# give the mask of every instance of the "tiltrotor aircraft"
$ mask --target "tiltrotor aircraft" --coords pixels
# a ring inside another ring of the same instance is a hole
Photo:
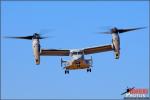
[[[90,54],[99,53],[101,52],[114,51],[115,55],[115,59],[119,59],[120,53],[120,41],[119,34],[122,33],[130,31],[138,30],[139,29],[143,29],[144,27],[135,28],[125,29],[119,29],[115,27],[106,32],[100,32],[106,34],[111,34],[112,36],[112,43],[109,45],[100,46],[92,47],[81,49],[64,49],[41,49],[40,42],[40,41],[38,40],[43,39],[48,37],[43,37],[39,34],[38,33],[34,33],[32,36],[14,37],[5,37],[8,38],[23,39],[32,40],[32,45],[35,61],[35,62],[37,65],[40,64],[40,56],[68,56],[72,57],[72,59],[68,61],[63,61],[65,60],[61,59],[61,66],[63,66],[65,70],[65,74],[69,74],[69,70],[85,69],[88,71],[86,72],[91,72],[92,63],[93,63],[92,57],[89,59],[87,59],[83,56]]]

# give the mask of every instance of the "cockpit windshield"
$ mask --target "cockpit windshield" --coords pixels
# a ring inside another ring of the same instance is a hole
[[[78,52],[72,52],[72,55],[78,55]]]
[[[72,55],[82,55],[84,53],[82,52],[78,51],[80,52],[75,51],[70,54]]]

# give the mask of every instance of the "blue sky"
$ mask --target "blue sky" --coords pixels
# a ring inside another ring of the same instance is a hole
[[[121,54],[119,60],[114,59],[114,51],[102,53],[92,55],[94,63],[91,73],[87,73],[86,70],[80,70],[70,71],[70,75],[65,75],[63,70],[60,66],[60,57],[55,57],[51,56],[45,57],[41,57],[41,65],[35,65],[31,46],[31,41],[22,40],[2,39],[1,42],[1,95],[3,99],[72,99],[70,98],[79,99],[111,99],[109,98],[120,99],[124,97],[120,94],[125,91],[126,87],[149,88],[149,8],[148,1],[111,1],[107,2],[101,1],[71,1],[73,2],[65,1],[55,1],[46,2],[48,1],[29,2],[25,1],[21,2],[16,1],[10,2],[3,1],[1,7],[1,36],[20,36],[31,35],[36,32],[41,32],[44,30],[50,30],[44,35],[53,37],[41,41],[42,48],[68,49],[81,48],[100,45],[111,44],[111,35],[96,34],[102,30],[104,26],[115,26],[119,28],[128,28],[146,26],[148,27],[145,29],[125,33],[120,35],[121,41]],[[63,57],[64,60],[69,60],[69,57]],[[89,58],[91,55],[85,57]]]

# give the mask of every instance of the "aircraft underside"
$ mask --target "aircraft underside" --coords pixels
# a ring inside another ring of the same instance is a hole
[[[69,70],[76,70],[85,69],[88,71],[86,72],[91,72],[92,63],[92,59],[86,59],[88,60],[83,59],[85,60],[74,61],[69,65],[65,64],[68,62],[65,62],[64,67],[65,65],[64,70],[65,68],[65,74],[69,74]]]
[[[75,70],[86,69],[88,71],[86,72],[91,72],[91,68],[90,67],[92,66],[84,66],[74,65],[70,65],[72,66],[68,66],[64,67],[65,71],[65,74],[69,74],[69,70]]]

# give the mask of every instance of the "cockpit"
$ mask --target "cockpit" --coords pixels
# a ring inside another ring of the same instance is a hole
[[[82,59],[84,58],[84,54],[82,50],[71,50],[70,54],[71,58],[72,56],[74,60],[81,59]]]
[[[78,50],[71,50],[70,55],[70,56],[77,55],[83,55],[83,51],[76,49]]]
[[[78,52],[72,52],[72,55],[78,55]]]

